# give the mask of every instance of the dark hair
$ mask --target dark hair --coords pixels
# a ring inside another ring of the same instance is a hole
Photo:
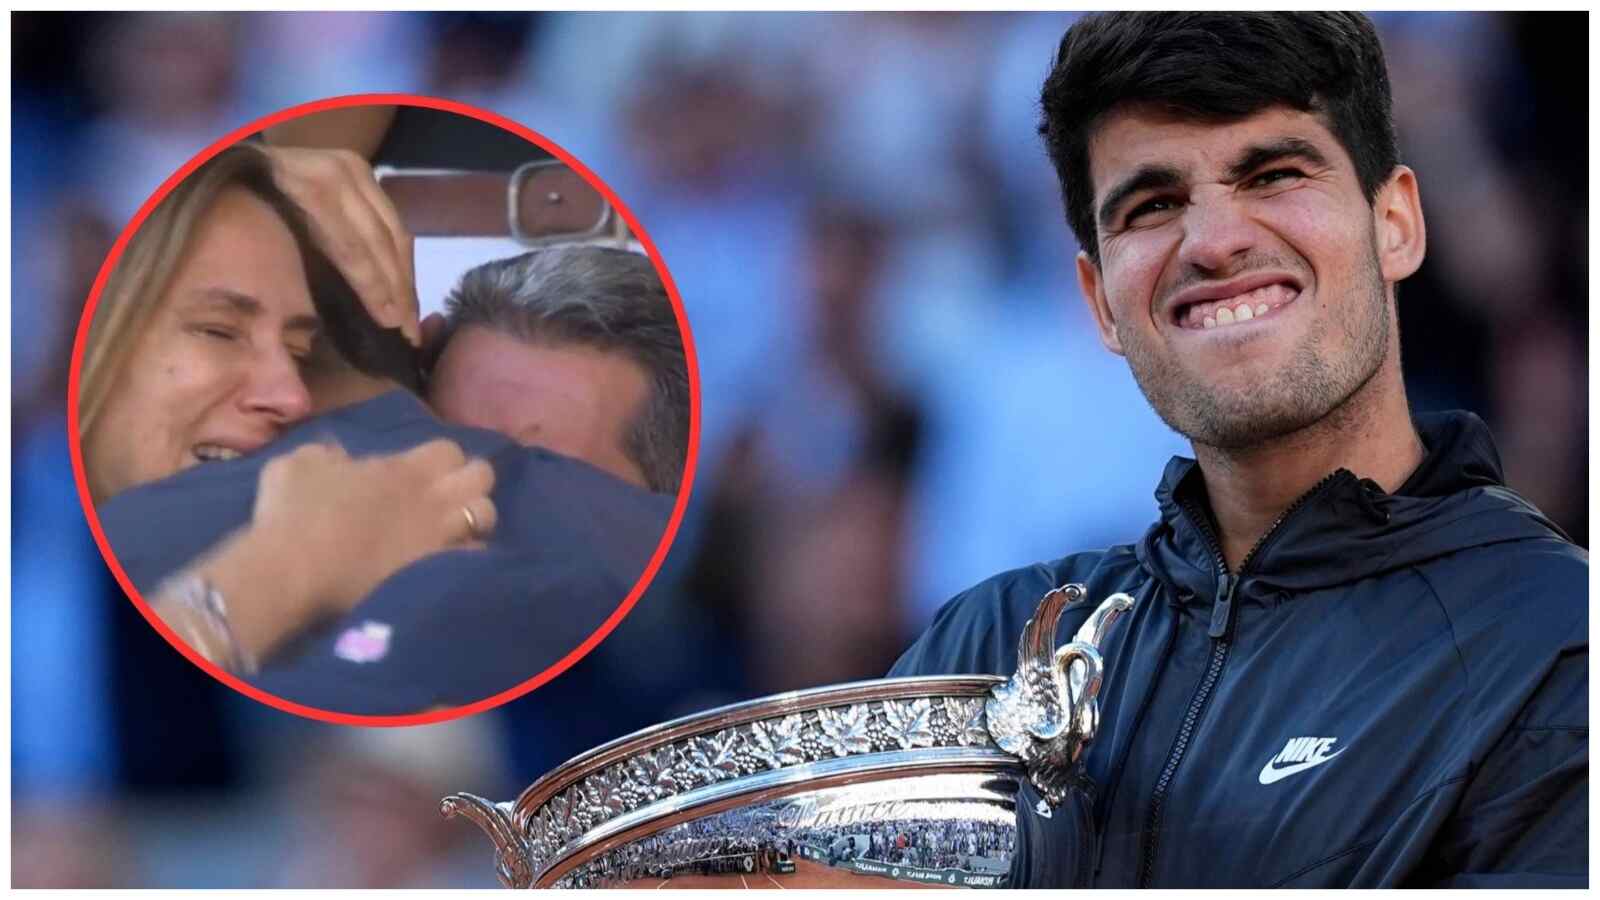
[[[333,262],[312,239],[304,212],[277,185],[271,171],[270,158],[258,151],[266,165],[250,186],[253,191],[277,210],[301,247],[307,280],[321,325],[319,344],[324,337],[343,363],[364,374],[391,379],[419,395],[423,388],[417,351],[398,328],[385,328],[374,319],[355,290]],[[242,142],[239,147],[254,146]]]
[[[1390,88],[1381,45],[1371,20],[1358,13],[1184,13],[1124,12],[1088,16],[1073,25],[1063,37],[1042,91],[1040,132],[1062,185],[1068,221],[1081,247],[1098,264],[1099,254],[1088,146],[1092,131],[1110,111],[1129,106],[1148,106],[1185,118],[1218,123],[1237,121],[1277,104],[1320,115],[1352,160],[1369,203],[1399,163],[1392,117]]]
[[[423,390],[418,353],[399,328],[385,328],[374,319],[354,289],[326,256],[314,249],[306,258],[306,267],[314,303],[321,320],[323,334],[344,363],[365,374],[391,379],[417,394]]]
[[[346,278],[313,239],[304,211],[276,184],[270,156],[255,143],[246,141],[229,148],[225,153],[248,153],[252,161],[239,181],[278,213],[299,246],[313,303],[320,320],[322,335],[345,363],[364,374],[389,378],[419,394],[422,387],[416,352],[398,328],[383,328],[373,317]]]
[[[624,435],[623,451],[640,468],[651,490],[666,493],[677,491],[686,462],[690,411],[690,391],[682,334],[663,283],[647,255],[596,245],[571,244],[535,250],[515,257],[486,263],[467,272],[446,300],[449,332],[476,323],[524,340],[577,344],[625,354],[643,368],[650,382],[650,395]]]

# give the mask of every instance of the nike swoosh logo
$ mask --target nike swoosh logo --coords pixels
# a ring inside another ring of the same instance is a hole
[[[1295,774],[1322,764],[1336,757],[1347,748],[1343,748],[1326,756],[1278,768],[1274,768],[1271,761],[1264,767],[1259,776],[1259,783],[1263,785],[1269,785]]]

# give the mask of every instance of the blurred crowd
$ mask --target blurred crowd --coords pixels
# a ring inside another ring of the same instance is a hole
[[[1038,90],[1071,14],[19,14],[13,16],[12,624],[13,882],[16,886],[492,886],[490,844],[470,826],[436,817],[437,798],[458,789],[507,800],[540,773],[591,745],[672,716],[763,693],[881,675],[945,599],[984,576],[1070,551],[1135,539],[1157,512],[1152,493],[1166,458],[1187,449],[1148,409],[1121,360],[1102,351],[1078,296],[1057,182],[1035,134]],[[183,162],[226,132],[291,104],[342,94],[402,91],[464,100],[517,120],[564,146],[607,182],[637,215],[671,271],[690,321],[701,379],[702,429],[692,504],[662,576],[611,639],[552,685],[473,721],[409,729],[351,729],[311,722],[265,708],[216,683],[167,647],[116,589],[86,529],[72,480],[64,412],[70,348],[84,301],[103,257],[143,200]],[[1586,208],[1587,30],[1579,15],[1378,14],[1389,58],[1403,158],[1418,170],[1430,235],[1427,265],[1400,289],[1402,341],[1414,409],[1473,409],[1495,429],[1510,483],[1587,546]]]

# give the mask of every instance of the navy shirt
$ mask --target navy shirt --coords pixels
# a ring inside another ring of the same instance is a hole
[[[125,492],[97,507],[106,538],[134,585],[147,592],[251,519],[260,471],[268,460],[311,441],[335,441],[353,456],[399,452],[437,438],[456,440],[468,455],[486,458],[495,468],[494,498],[500,520],[486,550],[452,550],[430,556],[395,573],[343,618],[310,630],[269,661],[253,682],[273,695],[320,709],[364,715],[396,715],[477,701],[521,683],[569,653],[616,609],[643,572],[669,520],[673,498],[645,492],[581,462],[540,449],[523,447],[495,432],[440,422],[416,396],[397,390],[301,423],[264,449],[235,461],[209,463]]]

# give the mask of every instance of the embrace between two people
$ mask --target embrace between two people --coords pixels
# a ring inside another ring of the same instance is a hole
[[[681,335],[663,284],[647,256],[595,245],[558,245],[482,265],[463,275],[443,314],[419,321],[410,235],[361,158],[345,151],[239,144],[226,148],[177,185],[135,233],[107,281],[90,325],[81,370],[78,429],[87,483],[111,549],[162,619],[200,654],[236,674],[251,675],[305,653],[305,643],[408,567],[450,549],[549,555],[552,542],[569,552],[568,567],[606,576],[603,596],[592,585],[576,596],[610,610],[641,574],[664,529],[687,455],[689,388]],[[457,572],[449,582],[395,586],[405,608],[424,607],[439,590],[462,586]],[[466,702],[511,686],[519,677],[475,697],[459,691],[424,701],[434,705]],[[507,668],[533,675],[536,652]]]

